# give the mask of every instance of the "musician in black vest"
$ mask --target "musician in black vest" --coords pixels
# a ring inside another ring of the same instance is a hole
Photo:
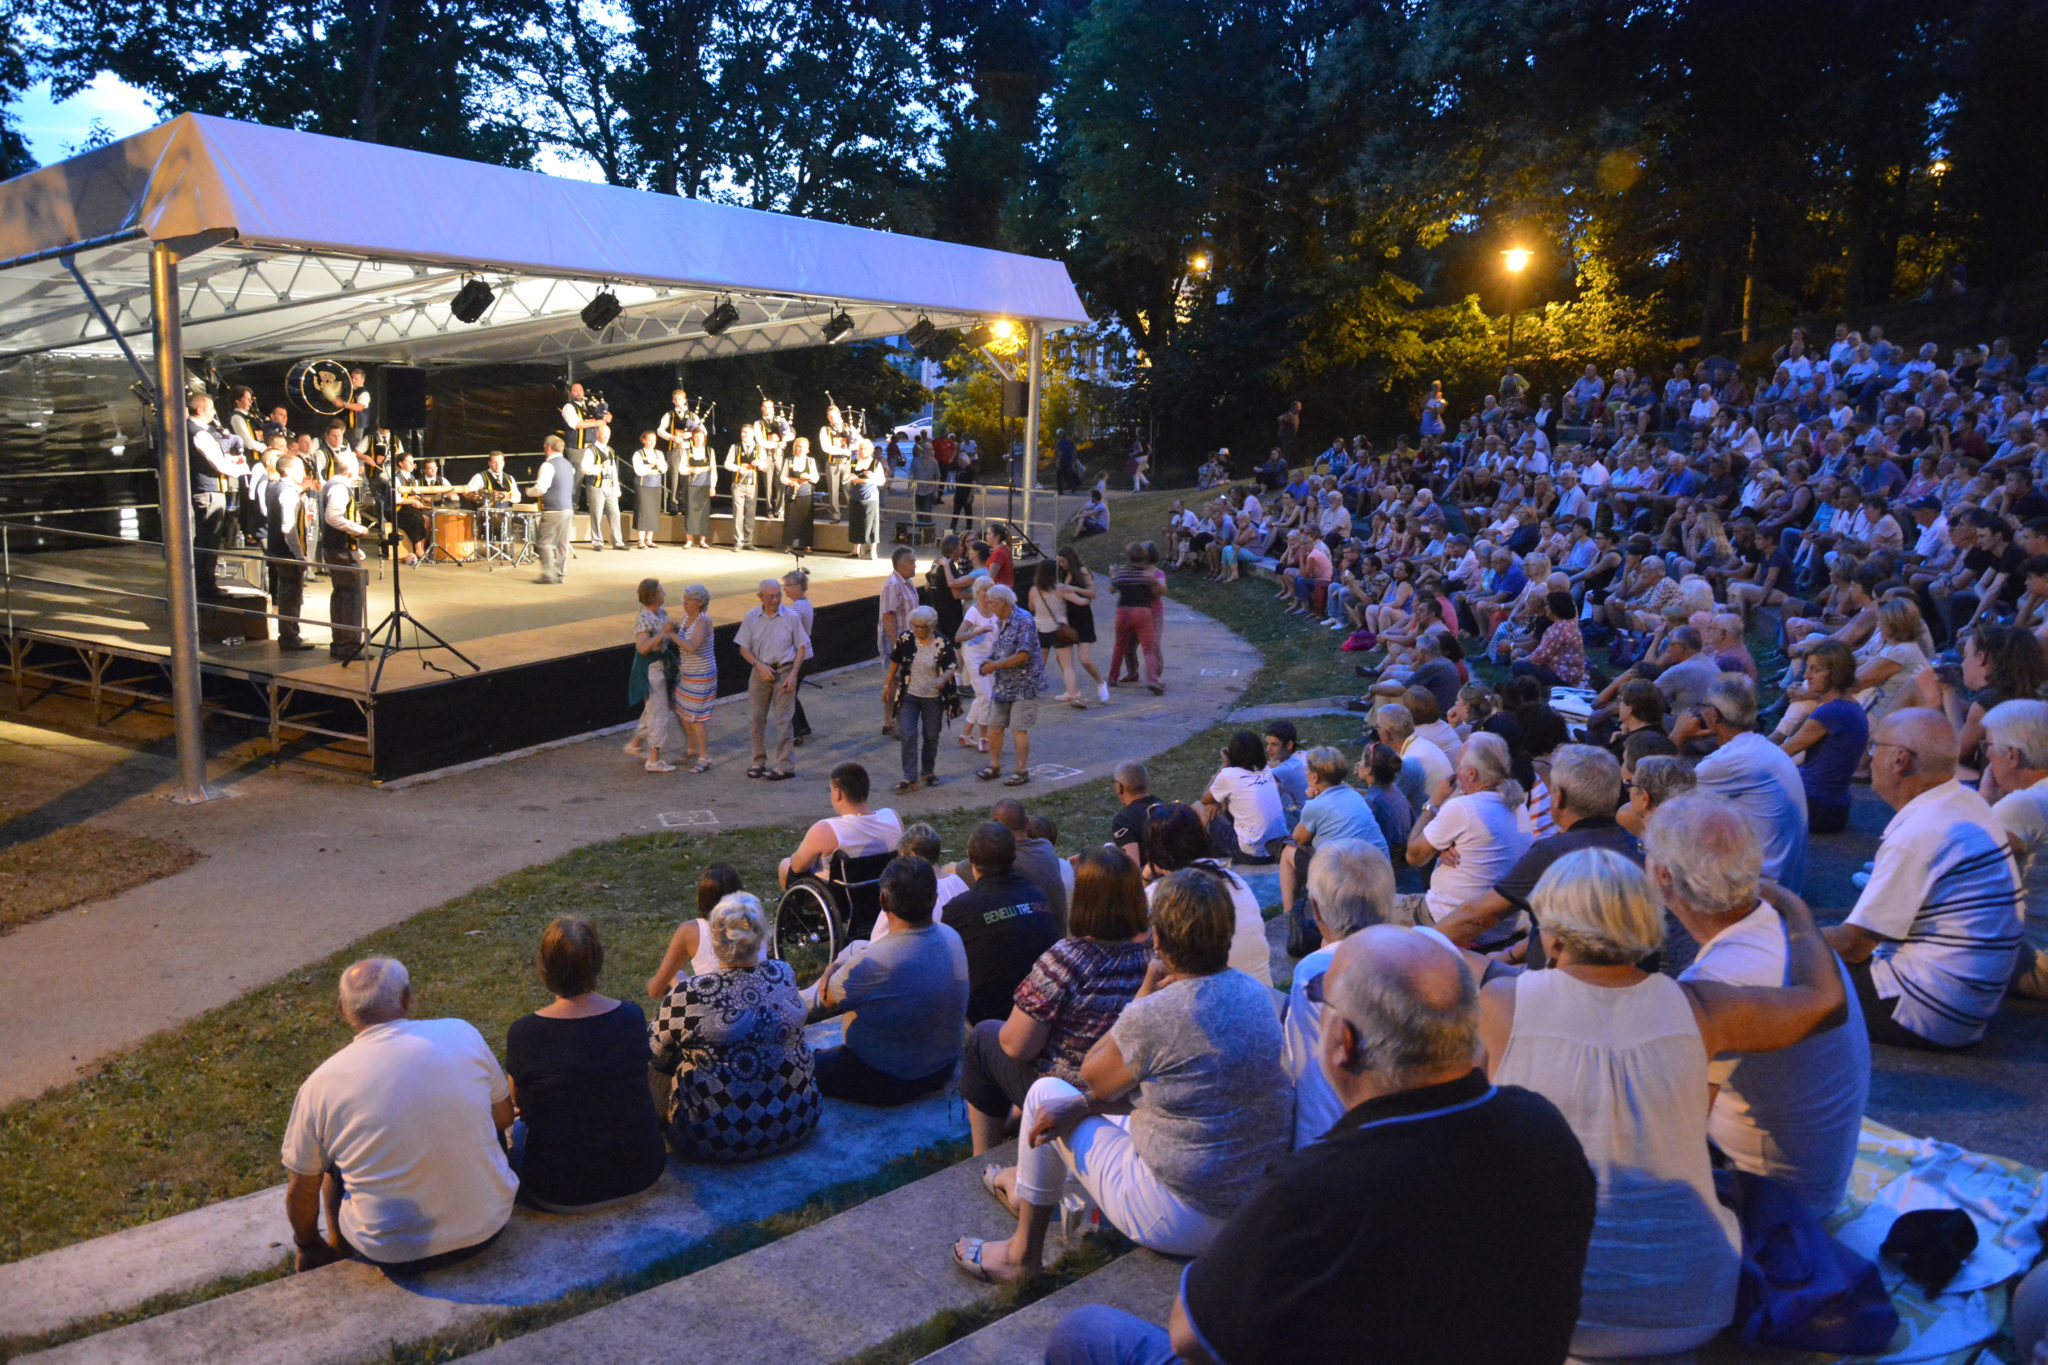
[[[820,472],[810,454],[808,441],[798,436],[792,443],[782,471],[785,488],[785,506],[782,530],[782,548],[789,551],[809,552],[814,546],[814,495]]]
[[[350,399],[342,404],[347,431],[347,444],[359,457],[369,448],[372,432],[369,416],[371,398],[363,369],[357,368],[350,371]]]
[[[702,428],[702,422],[688,410],[686,390],[678,386],[672,393],[672,408],[657,421],[656,435],[666,460],[665,481],[666,508],[672,515],[685,512],[682,490],[691,435]]]
[[[563,437],[550,435],[544,442],[544,459],[530,493],[541,507],[538,550],[541,561],[540,583],[563,583],[572,540],[575,500],[579,477],[578,468],[566,457]]]
[[[301,531],[301,510],[307,482],[304,468],[297,457],[286,453],[278,462],[277,476],[263,484],[262,497],[265,515],[264,549],[280,647],[292,652],[316,647],[302,639],[300,618],[303,604],[306,550]]]
[[[486,469],[471,477],[464,491],[464,500],[479,509],[487,541],[502,545],[510,540],[510,506],[518,500],[518,484],[504,468],[505,456],[501,451],[493,451],[488,454]]]
[[[758,424],[750,424],[741,430],[741,440],[727,451],[726,467],[732,474],[730,494],[734,543],[733,551],[752,549],[754,541],[757,515],[756,498],[757,484],[763,472],[758,441]]]
[[[431,552],[433,533],[431,515],[422,496],[407,491],[418,488],[424,482],[416,469],[414,458],[410,453],[402,453],[397,458],[395,467],[390,473],[386,500],[392,522],[412,541],[413,553],[405,560],[408,566],[417,564],[421,556]]]
[[[226,420],[227,431],[240,442],[240,452],[247,466],[243,475],[237,482],[232,501],[236,509],[236,522],[242,544],[260,544],[264,535],[262,506],[251,494],[250,484],[266,444],[259,433],[259,423],[254,410],[254,392],[246,386],[236,386],[229,391],[230,405]]]
[[[337,457],[333,474],[322,484],[320,494],[320,559],[331,580],[329,615],[332,634],[330,652],[335,658],[350,659],[360,653],[363,639],[367,571],[363,566],[364,554],[357,543],[371,531],[363,521],[357,498],[358,461],[352,451],[344,451]]]
[[[605,549],[607,528],[613,549],[627,549],[623,536],[621,502],[623,486],[619,459],[610,442],[610,428],[601,421],[590,433],[590,439],[582,449],[579,466],[590,522],[591,547],[595,552]]]
[[[786,491],[783,484],[782,471],[785,450],[791,433],[787,423],[781,420],[775,402],[764,399],[761,406],[761,417],[757,422],[750,424],[743,436],[751,433],[754,442],[756,464],[762,486],[759,491],[768,504],[767,513],[770,517],[781,517]]]
[[[220,596],[216,580],[217,552],[227,527],[231,494],[248,470],[237,438],[214,423],[215,402],[209,394],[197,393],[188,397],[187,435],[189,449],[196,595],[208,601]]]
[[[707,430],[700,424],[688,437],[684,452],[683,489],[684,547],[709,548],[710,501],[714,491],[716,476]]]
[[[272,408],[262,425],[261,434],[266,442],[277,436],[284,436],[289,443],[294,435],[290,429],[288,409],[282,404]]]
[[[819,430],[818,451],[823,464],[831,519],[843,522],[845,514],[845,497],[849,483],[854,434],[846,427],[841,409],[835,403],[828,407],[826,424]]]
[[[349,449],[345,439],[345,427],[337,421],[329,426],[321,443],[314,448],[312,472],[323,481],[332,477],[338,462],[338,457]]]

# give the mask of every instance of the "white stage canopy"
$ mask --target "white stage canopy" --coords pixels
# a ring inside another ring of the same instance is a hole
[[[847,339],[899,335],[923,316],[945,328],[1002,316],[1050,331],[1088,321],[1061,262],[587,182],[189,113],[153,129],[0,184],[0,361],[30,353],[119,354],[64,261],[72,260],[118,330],[147,354],[151,335],[149,260],[152,243],[173,243],[179,253],[185,354],[249,362],[326,355],[374,363],[572,362],[590,371],[821,344],[821,327],[840,309],[854,322]],[[485,278],[498,297],[478,324],[456,321],[448,304],[468,275]],[[625,308],[600,334],[581,324],[582,307],[607,287]],[[704,333],[702,321],[721,298],[730,298],[741,316],[717,338]]]

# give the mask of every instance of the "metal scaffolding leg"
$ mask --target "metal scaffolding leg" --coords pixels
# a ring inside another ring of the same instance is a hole
[[[1026,536],[1034,536],[1033,503],[1038,463],[1041,411],[1043,326],[1035,321],[1027,324],[1027,404],[1022,465],[1023,521]],[[1049,555],[1058,536],[1056,527],[1044,546]]]
[[[177,802],[191,804],[209,800],[206,777],[190,473],[185,414],[185,387],[176,252],[164,242],[152,243],[150,265],[158,450],[161,463],[159,500],[164,533],[170,642],[170,670],[178,771]]]

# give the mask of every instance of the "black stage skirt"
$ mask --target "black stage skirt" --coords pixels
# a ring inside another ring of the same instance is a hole
[[[709,536],[710,507],[712,488],[709,484],[688,483],[683,487],[685,530],[685,535],[695,538],[704,538]]]
[[[808,551],[814,546],[815,499],[810,488],[801,486],[790,491],[784,512],[782,528],[782,547],[786,550],[800,549]]]

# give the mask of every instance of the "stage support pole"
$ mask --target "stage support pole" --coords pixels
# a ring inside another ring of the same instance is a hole
[[[1027,325],[1027,403],[1022,464],[1024,534],[1036,539],[1033,523],[1034,495],[1040,438],[1043,328],[1041,323],[1034,321]],[[1050,551],[1058,535],[1056,529],[1041,548]]]
[[[190,465],[187,435],[177,252],[165,242],[155,242],[151,247],[150,268],[158,452],[160,460],[160,508],[165,547],[171,678],[178,780],[173,799],[182,805],[207,801],[205,760]]]

